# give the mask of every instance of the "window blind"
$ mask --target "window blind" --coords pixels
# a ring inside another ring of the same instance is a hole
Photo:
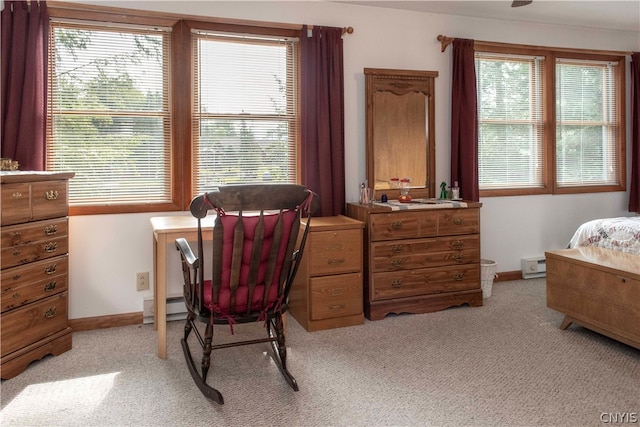
[[[49,95],[47,125],[47,169],[55,171],[72,171],[76,174],[69,184],[70,205],[111,205],[141,203],[158,203],[171,201],[171,167],[170,159],[171,117],[169,105],[170,75],[170,29],[116,24],[101,25],[84,21],[52,21],[49,55]]]
[[[273,182],[282,183],[294,183],[298,181],[297,171],[298,157],[298,100],[297,39],[281,37],[216,32],[192,31],[194,77],[193,100],[193,132],[192,187],[195,195],[224,184]]]
[[[616,142],[620,124],[620,115],[617,107],[615,69],[619,64],[602,61],[581,61],[559,58],[556,62],[556,158],[557,186],[562,187],[599,185],[619,185],[619,167],[620,161]]]
[[[478,115],[479,184],[480,190],[515,188],[538,188],[543,186],[543,135],[544,131],[543,112],[543,78],[544,58],[535,56],[503,55],[476,51],[476,68]]]

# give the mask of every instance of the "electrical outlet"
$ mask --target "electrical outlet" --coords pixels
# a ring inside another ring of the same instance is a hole
[[[141,273],[137,273],[136,280],[136,288],[138,291],[149,290],[149,272],[143,272]]]

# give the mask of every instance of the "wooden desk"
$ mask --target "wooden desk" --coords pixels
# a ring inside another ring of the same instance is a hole
[[[167,269],[167,245],[174,243],[177,238],[183,237],[190,241],[197,241],[197,220],[190,216],[177,216],[155,217],[150,218],[153,231],[154,288],[154,324],[157,331],[158,345],[158,358],[167,359],[166,321],[167,315],[166,309],[167,289],[166,273]],[[202,236],[207,240],[211,240],[213,236],[213,226],[216,216],[212,215],[203,219],[202,225],[205,232]]]

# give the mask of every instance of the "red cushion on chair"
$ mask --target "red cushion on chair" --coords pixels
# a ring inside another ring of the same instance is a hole
[[[222,282],[219,290],[217,310],[223,314],[229,314],[230,298],[231,294],[230,283],[234,234],[234,230],[239,217],[235,214],[225,214],[220,217],[223,228]],[[255,230],[260,216],[242,216],[244,228],[244,240],[239,284],[235,298],[235,313],[244,313],[247,305],[248,291],[248,283],[251,255],[255,238]],[[254,291],[251,303],[251,311],[260,311],[263,307],[263,296],[265,289],[265,276],[272,244],[275,225],[279,217],[278,213],[263,215],[264,221],[264,235],[261,259]],[[274,273],[267,300],[267,305],[272,303],[278,298],[279,279],[282,265],[285,256],[292,225],[297,215],[296,211],[285,211],[282,216],[284,229],[278,253],[276,267]],[[204,294],[204,303],[208,308],[213,310],[211,280],[206,280]]]

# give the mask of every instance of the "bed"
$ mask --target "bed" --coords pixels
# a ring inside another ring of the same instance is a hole
[[[640,350],[640,217],[619,217],[593,220],[583,224],[577,228],[566,249],[546,252],[547,278],[547,306],[566,315],[559,328],[564,329],[575,323],[636,348]]]
[[[570,241],[568,247],[572,248],[588,246],[593,246],[602,247],[624,252],[640,255],[640,216],[636,217],[621,217],[591,220],[579,226]]]

